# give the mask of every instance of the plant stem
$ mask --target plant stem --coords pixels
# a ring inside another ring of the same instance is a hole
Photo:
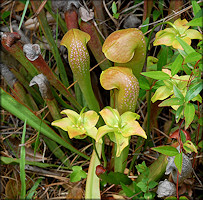
[[[130,164],[128,175],[129,176],[132,169],[137,158],[140,151],[141,151],[141,147],[142,147],[144,143],[144,139],[140,137],[139,136],[136,146],[136,148],[134,152],[133,158]]]
[[[93,152],[91,158],[89,167],[88,172],[86,184],[85,195],[85,199],[99,199],[101,198],[100,193],[100,181],[95,172],[96,170],[96,166],[100,164],[100,162],[97,156],[96,151],[100,157],[102,149],[102,144],[98,143],[95,144],[96,150],[97,151],[93,150]]]
[[[147,108],[147,141],[146,139],[145,147],[147,147],[149,142],[150,134],[150,122],[151,108],[151,91],[150,89],[148,93]]]
[[[115,148],[114,155],[115,155],[114,162],[114,170],[115,172],[119,172],[123,173],[125,169],[127,163],[127,159],[129,151],[129,144],[128,146],[124,148],[119,157],[116,157],[116,149],[118,148]],[[117,145],[116,143],[115,145]]]

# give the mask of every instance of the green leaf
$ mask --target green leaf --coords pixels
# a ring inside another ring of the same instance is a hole
[[[25,160],[25,164],[28,165],[36,166],[42,168],[46,168],[50,167],[54,168],[58,168],[60,167],[64,169],[69,169],[69,167],[59,166],[60,165],[50,164],[44,163],[33,161],[29,161]],[[7,164],[5,165],[12,164],[18,164],[20,163],[20,159],[14,158],[5,157],[1,156],[0,158],[1,164]]]
[[[203,140],[201,140],[198,145],[198,147],[203,148]]]
[[[183,159],[182,153],[183,152],[179,153],[175,156],[174,161],[175,164],[180,174],[181,174],[182,169],[182,165]]]
[[[173,76],[178,73],[180,69],[182,69],[183,58],[180,53],[176,58],[172,64],[171,69],[171,75]]]
[[[167,197],[163,200],[177,200],[177,198],[173,196],[168,196],[170,197]]]
[[[176,123],[178,123],[182,115],[183,108],[184,108],[182,104],[176,111],[175,120],[176,118]]]
[[[153,196],[151,192],[147,192],[144,194],[144,198],[147,200],[151,200]]]
[[[34,182],[34,184],[31,189],[27,192],[27,195],[25,199],[27,200],[34,199],[33,196],[36,192],[36,190],[38,187],[43,178],[38,178],[40,179],[36,179],[38,180]]]
[[[184,109],[185,124],[185,129],[187,129],[193,120],[195,115],[195,108],[193,104],[191,103],[187,103]]]
[[[103,179],[102,180],[107,182],[107,183],[119,185],[121,184],[121,182],[126,185],[130,185],[132,182],[133,181],[129,178],[128,177],[128,176],[122,173],[118,172],[112,172],[112,171],[108,173],[106,172],[105,172],[99,175],[99,178]]]
[[[181,100],[184,101],[184,97],[181,91],[174,85],[173,87],[174,95]]]
[[[196,52],[194,52],[189,54],[185,57],[184,62],[184,64],[189,63],[195,62],[202,59],[202,55]]]
[[[189,88],[189,89],[186,94],[185,99],[186,103],[187,102],[191,100],[198,95],[201,91],[203,87],[203,85],[201,81],[200,83],[196,84]]]
[[[183,148],[187,147],[185,148],[189,149],[189,152],[188,153],[194,152],[197,153],[197,149],[193,143],[191,141],[187,140],[183,145]]]
[[[117,7],[115,1],[112,3],[112,10],[113,14],[116,14],[117,12]]]
[[[85,171],[83,171],[81,166],[73,166],[72,169],[73,171],[70,175],[70,181],[72,182],[76,182],[81,180],[82,178],[86,178],[87,177],[87,173],[86,175]]]
[[[154,10],[152,16],[153,14],[153,21],[156,21],[160,15],[162,13],[158,10]]]
[[[25,142],[26,128],[26,120],[27,122],[26,118],[25,121],[23,131],[21,143],[22,147],[21,145],[20,161],[20,172],[21,188],[21,198],[24,199],[25,199],[26,193],[26,180],[25,165],[25,158],[26,154],[25,149],[25,144],[24,146]]]
[[[175,98],[171,98],[164,101],[157,106],[161,107],[168,106],[178,105],[182,105],[184,102],[184,101],[176,97]]]
[[[173,92],[173,91],[169,88],[165,86],[162,86],[158,88],[152,97],[151,100],[153,103],[158,100],[163,100],[167,98],[174,93]]]
[[[158,183],[154,181],[151,181],[151,183],[150,181],[148,185],[149,189],[152,189],[158,185]]]
[[[152,71],[148,72],[142,72],[141,74],[150,78],[158,80],[165,80],[170,79],[170,76],[168,74],[161,71]]]
[[[143,76],[140,76],[139,79],[139,85],[141,89],[148,90],[150,89],[150,85],[148,80]]]
[[[115,13],[117,14],[113,14],[113,17],[116,19],[118,19],[120,15],[120,13]]]
[[[134,194],[134,193],[131,189],[121,182],[121,184],[123,191],[124,191],[126,196],[129,197],[133,196]]]
[[[144,34],[145,33],[148,31],[149,25],[148,26],[149,22],[149,17],[141,24],[143,25],[147,25],[143,27],[141,27],[141,30]]]
[[[148,191],[147,190],[147,186],[146,183],[145,183],[141,181],[142,182],[137,183],[137,186],[144,192]]]
[[[156,147],[150,148],[153,150],[168,156],[174,156],[178,154],[179,153],[177,149],[175,147],[169,146],[158,146],[160,147]]]
[[[186,196],[182,196],[178,199],[181,200],[189,200]]]
[[[202,27],[203,26],[202,21],[203,23],[203,17],[198,17],[200,18],[196,18],[192,20],[188,23],[185,25],[190,26],[198,26]]]
[[[143,163],[137,165],[136,168],[138,172],[143,173],[147,168],[145,161],[141,162]]]
[[[6,11],[2,13],[1,18],[3,19],[7,18],[10,14],[10,11]]]
[[[163,46],[162,44],[161,49],[161,50],[159,54],[159,58],[157,64],[157,70],[160,71],[162,70],[163,66],[165,66],[167,63],[168,51],[168,47],[167,46]]]
[[[177,35],[176,38],[181,45],[185,52],[188,54],[195,52],[195,50],[189,45],[179,37]]]
[[[203,126],[203,117],[201,117],[198,119],[198,123],[201,125],[199,126]]]
[[[183,132],[182,129],[180,132],[181,140],[184,144],[186,141],[186,136]]]
[[[201,9],[201,8],[197,2],[193,0],[191,1],[192,5],[194,14],[195,16]]]

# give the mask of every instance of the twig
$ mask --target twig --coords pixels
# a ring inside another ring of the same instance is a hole
[[[48,0],[44,0],[39,7],[35,13],[31,18],[34,18],[38,16],[44,7],[47,1]]]
[[[157,131],[169,139],[172,139],[170,137],[163,132],[158,129],[154,127],[152,128]]]
[[[11,9],[10,18],[9,16],[10,29],[11,33],[13,33],[12,23],[11,22],[13,10],[15,3],[15,1],[13,1]]]
[[[106,60],[108,59],[106,58],[104,59],[97,64],[89,70],[91,72],[93,70],[102,63]],[[77,79],[76,81],[71,84],[67,89],[67,90],[74,86],[78,81]]]
[[[116,26],[117,28],[118,23],[113,17],[106,6],[105,1],[106,0],[103,0],[103,4],[106,11],[109,16]]]

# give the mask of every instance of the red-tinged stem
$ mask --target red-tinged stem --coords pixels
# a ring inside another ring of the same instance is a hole
[[[196,146],[198,146],[198,142],[200,130],[200,124],[198,124],[198,126],[196,138]],[[195,153],[193,157],[193,161],[192,166],[194,169],[196,160],[197,153]],[[199,103],[197,100],[198,110],[198,117],[200,120],[201,115],[200,117],[200,112]]]
[[[143,21],[145,21],[149,16],[150,18],[151,11],[153,7],[153,0],[144,0],[144,8]]]
[[[100,31],[101,29],[105,37],[109,36],[108,35],[108,33],[107,28],[105,24],[101,24],[100,26],[100,22],[106,21],[105,20],[104,9],[102,1],[94,0],[92,2],[94,7],[95,17],[96,20],[99,20],[97,21]]]
[[[72,8],[67,10],[65,13],[65,20],[68,31],[69,30],[73,28],[74,28],[78,29],[79,28],[78,23],[78,15],[77,10],[74,5],[73,7],[72,5]]]
[[[37,17],[40,24],[40,26],[43,32],[45,37],[46,37],[47,41],[48,42],[52,52],[57,64],[57,66],[59,70],[60,76],[63,83],[67,88],[69,85],[68,79],[64,65],[60,55],[59,50],[53,37],[52,32],[48,24],[47,19],[45,13],[46,12],[42,9]],[[41,3],[40,1],[30,1],[33,9],[35,13],[39,7],[40,7]]]
[[[176,188],[176,192],[177,200],[179,200],[178,187],[179,173],[179,171],[177,171],[177,179]]]
[[[84,22],[82,21],[80,25],[80,29],[85,32],[89,34],[91,38],[89,42],[87,44],[94,56],[98,63],[105,59],[105,56],[103,52],[102,51],[102,43],[99,37],[99,35],[92,21],[88,22]],[[108,60],[106,60],[99,65],[102,70],[108,69],[108,68],[112,66],[111,62]]]

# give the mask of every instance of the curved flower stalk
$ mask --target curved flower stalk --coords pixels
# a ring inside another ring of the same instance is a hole
[[[88,136],[93,137],[91,138],[96,139],[97,132],[97,128],[95,127],[99,118],[98,114],[94,111],[88,111],[84,113],[85,108],[84,107],[80,113],[80,114],[72,110],[68,109],[62,111],[61,114],[66,114],[68,117],[63,118],[52,122],[52,125],[55,126],[59,127],[64,130],[68,132],[70,138],[83,139]]]
[[[143,33],[139,29],[133,28],[128,28],[130,29],[119,30],[114,32],[108,36],[103,45],[103,46],[102,50],[107,58],[112,61],[115,62],[115,66],[121,66],[128,67],[132,69],[134,75],[138,78],[139,78],[140,72],[141,72],[145,61],[146,53],[146,46],[145,39]]]
[[[109,133],[110,139],[117,144],[117,148],[116,157],[120,157],[121,153],[126,146],[128,146],[129,142],[130,136],[135,135],[141,136],[142,137],[146,139],[147,137],[144,130],[142,128],[137,121],[134,120],[139,119],[139,115],[135,113],[129,111],[124,113],[120,116],[118,111],[115,109],[110,108],[112,107],[107,106],[107,107],[100,111],[100,113],[106,124],[98,129],[98,132],[96,138],[97,143],[105,134]]]
[[[98,112],[100,111],[99,105],[95,97],[94,93],[92,89],[90,75],[89,69],[90,67],[90,57],[87,49],[86,44],[90,39],[90,35],[86,33],[77,29],[70,29],[64,36],[61,42],[61,45],[65,46],[68,50],[68,58],[71,69],[75,77],[78,82],[89,108]]]
[[[121,114],[127,111],[131,111],[134,112],[135,110],[137,100],[139,93],[139,84],[137,78],[132,74],[132,70],[130,68],[124,67],[110,67],[110,68],[102,72],[100,77],[100,81],[103,88],[107,90],[116,89],[115,92],[115,106],[120,114]]]
[[[191,45],[191,40],[194,39],[198,39],[202,40],[202,35],[199,31],[191,29],[188,28],[191,26],[187,26],[188,21],[185,19],[181,20],[180,18],[173,23],[175,24],[170,23],[170,25],[174,28],[167,28],[158,32],[155,37],[156,38],[153,44],[155,46],[161,45],[172,46],[173,48],[183,50],[182,46],[181,45],[176,38],[176,36],[178,36],[188,44]]]

